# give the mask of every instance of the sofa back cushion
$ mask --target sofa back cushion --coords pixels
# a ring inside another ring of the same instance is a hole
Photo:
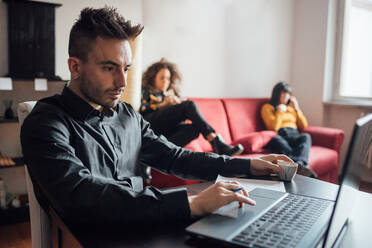
[[[189,98],[188,100],[194,101],[198,107],[202,115],[209,124],[215,129],[216,133],[219,133],[227,143],[231,143],[231,138],[226,113],[221,99],[217,98]],[[191,142],[186,148],[191,148],[199,147],[196,150],[208,152],[213,150],[212,149],[208,141],[207,141],[200,135],[197,139]]]
[[[261,131],[266,129],[262,120],[261,117],[260,111],[263,104],[270,100],[267,98],[223,98],[222,100],[225,107],[232,140],[234,141],[241,138],[251,132]]]

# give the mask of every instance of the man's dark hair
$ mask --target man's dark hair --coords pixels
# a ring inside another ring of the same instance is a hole
[[[272,95],[270,100],[269,103],[275,107],[279,104],[280,98],[281,93],[283,92],[287,92],[291,94],[292,94],[292,90],[289,84],[285,82],[278,82],[274,87],[272,91]]]
[[[128,40],[137,37],[142,32],[143,26],[139,24],[132,27],[131,21],[127,21],[119,14],[115,8],[106,6],[103,8],[97,9],[89,8],[85,8],[81,11],[79,19],[74,24],[70,32],[69,43],[69,48],[68,52],[70,57],[77,57],[83,61],[87,61],[87,57],[93,43],[98,36],[105,38],[113,38],[121,40]]]

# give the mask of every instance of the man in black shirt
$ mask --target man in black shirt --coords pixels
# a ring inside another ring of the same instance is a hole
[[[127,83],[127,73],[132,61],[131,49],[128,40],[134,38],[141,33],[143,26],[133,26],[113,9],[106,7],[101,9],[85,8],[72,28],[70,35],[68,64],[72,79],[61,94],[40,100],[26,119],[21,129],[21,139],[24,156],[35,187],[36,196],[44,209],[50,203],[65,220],[76,223],[88,223],[109,222],[113,223],[134,222],[150,222],[159,223],[167,221],[179,222],[189,220],[191,216],[203,216],[232,201],[237,201],[241,203],[254,204],[245,190],[235,194],[232,189],[238,188],[239,184],[235,182],[217,183],[195,196],[188,196],[185,189],[167,190],[161,191],[153,187],[143,187],[138,168],[143,165],[151,166],[164,172],[191,179],[214,180],[219,173],[224,176],[259,175],[282,172],[274,162],[279,159],[289,160],[286,156],[271,155],[255,159],[232,158],[211,153],[200,153],[180,148],[169,142],[164,137],[155,135],[148,124],[129,104],[118,101]]]

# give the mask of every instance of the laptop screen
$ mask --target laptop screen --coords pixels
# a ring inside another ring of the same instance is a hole
[[[326,232],[325,241],[322,247],[332,247],[339,235],[352,209],[354,203],[358,194],[356,192],[359,188],[360,181],[364,166],[371,166],[372,138],[372,114],[370,114],[357,120],[352,135],[341,176],[341,185],[337,197],[336,204],[333,211],[330,224]]]

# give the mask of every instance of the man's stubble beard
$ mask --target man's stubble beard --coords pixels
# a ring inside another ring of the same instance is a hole
[[[100,101],[99,97],[105,94],[100,94],[100,93],[97,89],[93,87],[94,84],[88,79],[87,78],[85,72],[81,73],[80,91],[89,102],[103,106],[103,107],[112,108],[116,107],[116,106],[119,101],[119,99],[117,100],[113,100],[110,105],[101,101]]]

